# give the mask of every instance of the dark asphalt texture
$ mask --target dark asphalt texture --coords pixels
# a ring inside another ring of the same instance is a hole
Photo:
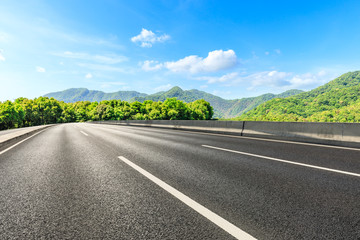
[[[217,214],[258,239],[360,239],[360,178],[352,176],[299,166],[202,147],[208,145],[356,173],[360,173],[360,151],[264,141],[162,129],[90,124],[61,124],[48,129],[0,155],[0,239],[234,239],[229,234],[181,202],[120,160],[117,156],[123,156]]]

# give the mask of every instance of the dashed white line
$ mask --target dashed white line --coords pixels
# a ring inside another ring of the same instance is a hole
[[[82,131],[80,131],[83,135],[88,136],[90,136],[88,134]]]
[[[237,239],[245,239],[243,240],[252,239],[256,239],[233,224],[201,205],[190,198],[153,175],[140,167],[129,160],[122,156],[117,157],[140,173],[159,186],[178,199],[197,212],[221,228],[233,236]]]
[[[206,145],[201,145],[204,147],[218,150],[230,152],[245,155],[260,158],[286,163],[296,165],[312,168],[317,169],[323,170],[331,172],[335,172],[337,173],[349,175],[353,176],[360,177],[360,174],[351,172],[344,171],[328,168],[318,166],[314,165],[300,163],[286,160],[276,158],[265,156],[254,154],[244,152],[228,149],[222,148]]]

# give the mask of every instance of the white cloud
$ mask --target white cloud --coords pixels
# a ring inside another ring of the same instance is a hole
[[[241,79],[244,81],[250,81],[252,87],[259,86],[271,86],[273,87],[278,86],[289,85],[289,82],[287,81],[287,77],[291,76],[291,73],[274,71],[264,71],[266,72],[261,72],[250,75]]]
[[[36,69],[37,72],[42,73],[46,72],[45,68],[37,66]]]
[[[151,61],[148,60],[143,62],[142,66],[141,66],[144,71],[153,71],[161,69],[163,66],[163,64],[162,64],[157,61],[155,61],[151,60]]]
[[[310,88],[324,84],[333,78],[325,71],[321,71],[319,72],[314,74],[312,73],[298,74],[289,79],[289,84],[294,88],[306,88],[306,89]]]
[[[281,54],[281,50],[279,49],[275,49],[274,52],[279,55]]]
[[[54,53],[53,55],[62,57],[66,58],[77,59],[81,60],[90,61],[106,64],[115,64],[129,60],[124,56],[114,54],[102,55],[93,55],[86,53],[77,52],[65,51],[67,52],[59,53]]]
[[[267,50],[265,53],[265,55],[269,55],[270,54]]]
[[[4,50],[0,49],[0,61],[5,61],[6,60],[4,56],[3,55],[3,51]]]
[[[237,76],[233,78],[229,78],[228,82],[229,82],[228,86],[232,86],[236,85],[240,83],[246,83],[249,87],[246,89],[251,90],[260,87],[268,87],[277,88],[281,90],[288,89],[292,89],[296,88],[298,89],[309,90],[326,83],[333,78],[333,74],[325,71],[320,71],[317,73],[296,74],[289,72],[269,71],[265,71],[247,75],[249,76]]]
[[[168,90],[173,86],[171,84],[167,84],[165,85],[159,86],[153,89],[156,91],[164,91]]]
[[[334,72],[322,70],[316,73],[312,73],[296,74],[290,72],[272,71],[268,71],[258,72],[251,74],[247,74],[243,72],[234,72],[230,73],[220,76],[206,76],[194,77],[193,80],[207,81],[207,85],[208,84],[222,83],[223,86],[231,87],[240,85],[245,87],[249,90],[253,90],[261,88],[271,88],[277,91],[282,91],[290,89],[296,89],[309,90],[319,86],[331,80],[337,76]]]
[[[94,76],[90,73],[89,73],[85,75],[85,78],[89,79],[93,77]]]
[[[203,58],[195,55],[188,56],[184,58],[174,62],[167,62],[163,65],[168,69],[173,72],[182,72],[197,73],[210,72],[214,72],[227,69],[233,67],[237,64],[237,57],[234,51],[232,50],[225,51],[221,50],[214,50],[216,51],[209,52],[207,57]]]
[[[239,73],[235,72],[232,72],[219,77],[210,76],[206,76],[195,78],[198,80],[206,80],[208,84],[217,83],[221,83],[228,82],[232,80],[234,80],[238,77]]]
[[[141,68],[145,71],[152,71],[159,70],[165,68],[173,72],[184,73],[189,73],[194,74],[201,73],[214,72],[227,69],[235,66],[238,62],[237,57],[233,50],[222,51],[224,50],[214,50],[216,51],[209,52],[207,57],[203,58],[196,55],[191,55],[177,61],[173,61],[161,63],[152,60],[144,61]]]
[[[152,47],[153,44],[157,42],[163,42],[171,38],[170,37],[170,36],[166,34],[161,35],[159,36],[150,30],[148,30],[144,28],[142,28],[142,30],[140,34],[131,38],[131,41],[135,43],[138,42],[142,43],[141,44],[141,47]]]

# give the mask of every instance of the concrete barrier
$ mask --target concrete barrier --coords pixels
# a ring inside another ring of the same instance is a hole
[[[30,127],[21,128],[13,130],[7,130],[1,131],[0,140],[0,151],[17,142],[31,135],[44,129],[54,125],[55,124],[50,124],[52,125],[45,125]]]
[[[355,147],[360,147],[360,123],[338,123],[292,122],[250,122],[248,121],[244,123],[244,129],[242,133],[243,136],[258,137],[274,139],[288,140],[306,142],[316,143],[337,145]]]
[[[173,129],[193,131],[207,132],[228,134],[241,135],[243,128],[244,122],[240,121],[221,121],[205,120],[201,121],[195,120],[138,120],[120,121],[116,121],[110,120],[112,121],[101,121],[93,122],[91,123],[110,124],[118,125],[135,126],[152,127]]]
[[[336,145],[360,148],[360,123],[320,123],[298,122],[266,122],[220,121],[176,120],[131,120],[127,121],[104,121],[94,122],[92,123],[138,126],[152,127],[174,129],[226,134],[273,139],[294,141]]]

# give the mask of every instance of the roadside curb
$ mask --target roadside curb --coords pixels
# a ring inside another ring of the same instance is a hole
[[[24,129],[24,131],[19,131],[17,134],[17,132],[0,136],[0,150],[2,150],[9,146],[14,144],[19,141],[36,133],[50,127],[55,125],[56,124],[52,124],[50,125],[45,125],[37,126],[32,129]]]

